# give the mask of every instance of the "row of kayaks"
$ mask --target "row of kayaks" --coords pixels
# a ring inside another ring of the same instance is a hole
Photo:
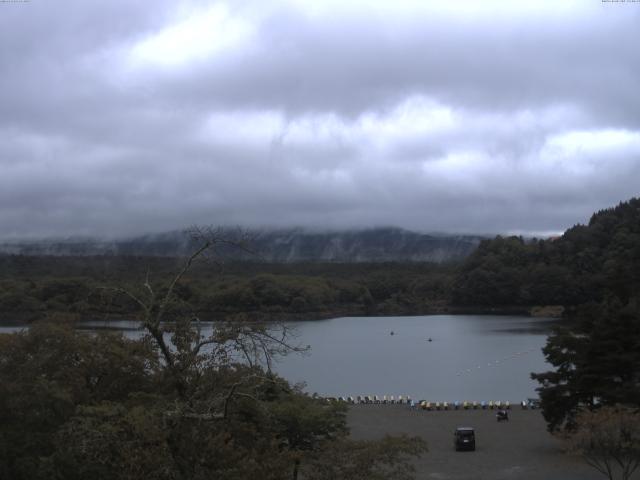
[[[510,409],[511,405],[509,401],[501,402],[503,401],[492,401],[484,402],[486,401],[477,402],[475,401],[471,402],[467,401],[461,402],[431,402],[424,400],[422,400],[417,403],[417,407],[423,410],[457,410],[464,409],[462,410],[480,409]]]
[[[367,396],[331,397],[327,397],[327,400],[331,402],[341,402],[355,404],[404,404],[408,405],[413,402],[410,397],[401,395],[397,396],[391,395],[389,396],[385,395],[381,396],[375,395],[365,395]]]
[[[330,402],[337,402],[353,404],[403,404],[424,410],[451,410],[494,409],[502,410],[511,408],[511,403],[508,401],[483,401],[479,402],[475,401],[451,402],[432,402],[425,400],[414,401],[408,396],[399,395],[397,397],[393,395],[388,396],[366,395],[367,396],[331,397],[325,399]],[[530,398],[519,403],[519,406],[523,409],[534,409],[539,408],[539,400]]]

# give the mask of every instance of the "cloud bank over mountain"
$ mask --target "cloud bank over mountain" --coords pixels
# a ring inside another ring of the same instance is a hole
[[[533,234],[561,231],[574,223],[586,221],[591,212],[638,194],[640,179],[640,55],[640,3],[536,1],[533,7],[510,2],[322,1],[153,2],[67,0],[59,2],[0,3],[0,238],[81,235],[129,235],[172,229],[195,223],[343,228],[394,225],[415,230],[467,233],[510,232]]]

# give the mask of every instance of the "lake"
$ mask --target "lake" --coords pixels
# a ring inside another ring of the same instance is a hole
[[[296,343],[311,346],[311,351],[304,355],[290,355],[279,360],[274,367],[281,375],[293,382],[306,381],[308,391],[328,396],[387,395],[409,395],[415,399],[426,399],[431,401],[498,400],[516,402],[528,397],[535,397],[537,384],[529,378],[530,372],[540,372],[549,369],[541,351],[552,324],[551,320],[517,316],[467,315],[435,315],[429,316],[386,317],[350,317],[313,321],[287,322],[288,326],[296,327],[297,334]],[[111,322],[109,326],[122,330],[129,336],[139,336],[135,322]],[[82,328],[99,329],[105,326],[104,322],[84,322]],[[0,331],[12,331],[19,327],[2,327]]]
[[[537,396],[535,390],[538,384],[530,379],[529,374],[550,369],[541,351],[552,323],[549,319],[511,316],[466,315],[438,315],[434,316],[343,318],[319,321],[290,323],[298,328],[300,344],[310,344],[312,349],[309,357],[290,356],[282,360],[275,368],[285,377],[292,381],[307,381],[309,391],[331,396],[382,395],[409,395],[415,399],[427,399],[432,401],[495,400],[519,401],[527,397]]]

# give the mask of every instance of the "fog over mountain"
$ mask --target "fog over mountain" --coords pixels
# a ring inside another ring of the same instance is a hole
[[[300,226],[323,229],[357,229],[391,225],[411,230],[461,233],[554,233],[588,219],[590,213],[636,195],[640,184],[640,54],[640,3],[578,0],[522,2],[505,1],[351,0],[240,0],[228,1],[35,0],[0,4],[0,239],[77,236],[117,237],[172,230],[188,224]]]
[[[428,235],[395,228],[380,228],[363,230],[318,232],[298,228],[294,229],[264,230],[244,232],[250,251],[231,248],[223,249],[221,253],[225,259],[283,263],[298,262],[368,262],[415,261],[439,263],[460,260],[475,250],[482,237],[476,236]],[[45,240],[25,242],[0,242],[0,253],[20,255],[54,255],[59,256],[116,255],[151,256],[183,256],[194,252],[200,243],[187,232],[174,231],[160,234],[153,234],[132,238],[108,241],[84,238]]]

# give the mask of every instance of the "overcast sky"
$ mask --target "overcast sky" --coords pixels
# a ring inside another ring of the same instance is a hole
[[[334,228],[392,225],[428,232],[489,233],[553,233],[587,220],[592,212],[640,194],[640,2],[604,2],[600,0],[515,2],[511,1],[344,0],[234,1],[32,0],[24,3],[0,1],[0,238],[84,235],[128,235],[181,228],[195,223]]]

